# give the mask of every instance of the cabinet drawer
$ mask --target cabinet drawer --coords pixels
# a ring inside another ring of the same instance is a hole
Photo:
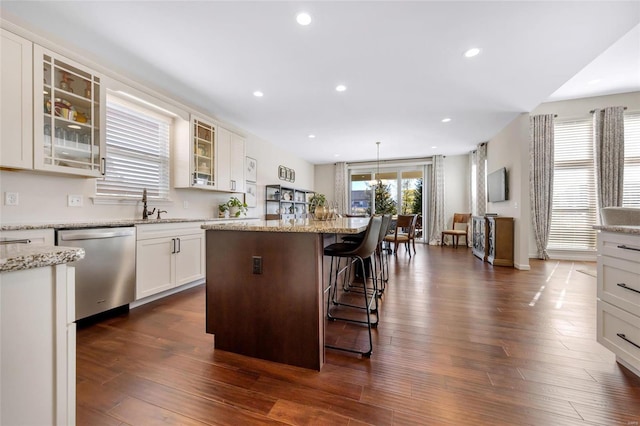
[[[640,263],[632,262],[626,260],[605,256],[601,256],[598,265],[597,281],[598,285],[598,298],[610,303],[629,312],[640,315]]]
[[[598,300],[598,309],[597,338],[598,342],[612,351],[619,357],[636,369],[640,369],[640,317],[633,315],[605,302]]]
[[[199,234],[205,232],[201,227],[205,222],[182,222],[180,223],[170,223],[146,224],[136,225],[137,231],[137,241],[156,238],[173,237],[184,235]]]
[[[619,233],[604,232],[600,232],[598,239],[598,252],[600,255],[624,259],[636,262],[640,262],[640,235],[623,234]]]

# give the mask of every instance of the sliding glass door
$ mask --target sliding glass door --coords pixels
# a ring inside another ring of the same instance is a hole
[[[346,214],[353,215],[369,215],[373,212],[377,214],[389,213],[393,215],[402,214],[418,214],[417,236],[418,240],[424,237],[425,221],[423,213],[427,209],[423,201],[429,198],[425,196],[428,185],[424,185],[425,165],[383,168],[379,172],[368,169],[350,169],[350,211]]]

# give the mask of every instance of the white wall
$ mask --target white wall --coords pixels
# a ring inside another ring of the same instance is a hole
[[[458,155],[454,156],[445,156],[444,161],[445,185],[445,210],[444,217],[446,229],[452,229],[453,217],[454,213],[470,213],[471,209],[469,204],[470,198],[469,159],[468,155]]]
[[[317,192],[324,193],[328,201],[335,201],[335,164],[323,164],[321,165],[316,165],[314,174],[315,178],[315,185],[313,189]]]
[[[529,270],[529,232],[530,226],[528,176],[529,113],[522,113],[487,143],[487,174],[506,166],[508,176],[509,197],[507,201],[491,203],[487,203],[487,212],[514,218],[514,266],[519,269]]]

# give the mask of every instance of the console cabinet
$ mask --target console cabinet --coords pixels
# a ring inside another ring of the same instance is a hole
[[[598,235],[597,282],[597,341],[615,353],[617,361],[640,377],[640,235],[627,234],[601,231]]]
[[[486,258],[485,248],[486,244],[486,220],[484,216],[472,216],[472,253],[477,257],[484,261]]]
[[[472,224],[473,244],[472,251],[475,256],[496,266],[514,266],[514,219],[511,217],[489,216],[474,216],[472,219]]]

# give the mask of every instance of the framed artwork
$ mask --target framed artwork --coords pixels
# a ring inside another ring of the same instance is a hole
[[[256,183],[251,183],[247,181],[246,183],[245,202],[246,203],[248,207],[256,207],[257,193],[257,187]]]
[[[250,182],[257,182],[257,162],[258,161],[253,158],[247,156],[246,159],[246,180]]]
[[[282,180],[290,182],[295,182],[295,170],[283,166],[279,166],[278,169],[278,176],[280,180]]]
[[[282,166],[279,166],[278,171],[280,181],[281,180],[286,180],[286,168]]]

